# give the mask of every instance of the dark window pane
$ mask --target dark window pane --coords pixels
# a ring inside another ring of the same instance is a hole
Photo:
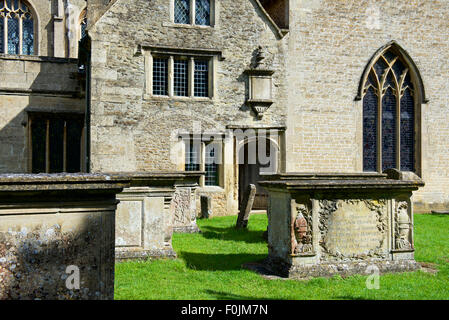
[[[51,119],[50,122],[49,136],[50,150],[50,173],[61,172],[63,171],[63,153],[64,131],[64,120],[60,119]]]
[[[206,155],[205,172],[206,170],[205,177],[205,185],[210,186],[217,186],[219,183],[218,179],[219,181],[218,161],[217,157],[219,153],[216,149],[218,147],[211,145],[210,145],[206,147]]]
[[[72,173],[81,171],[81,146],[82,130],[84,125],[82,121],[73,120],[69,120],[67,123],[67,168],[67,172]]]
[[[208,97],[209,95],[208,82],[208,61],[199,60],[195,60],[194,67],[194,96],[199,97]]]
[[[414,160],[414,104],[413,97],[409,89],[407,89],[404,94],[401,100],[401,139],[401,145],[400,149],[401,155],[401,171],[415,171]]]
[[[201,145],[199,141],[193,142],[195,141],[190,141],[186,146],[185,172],[186,171],[199,171],[200,169],[200,153]]]
[[[405,70],[405,66],[404,65],[401,61],[400,59],[397,59],[394,65],[393,64],[393,69],[395,73],[396,77],[398,80],[399,81],[402,75]]]
[[[32,158],[32,173],[42,173],[46,171],[45,158],[46,160],[46,120],[37,119],[33,119],[31,124]]]
[[[14,13],[10,13],[12,18],[8,18],[8,53],[11,54],[19,54],[19,21]]]
[[[33,21],[30,17],[30,19],[23,19],[23,38],[22,43],[23,41],[22,48],[22,53],[25,55],[33,55],[34,53],[34,26]]]
[[[377,171],[377,133],[378,111],[378,106],[377,97],[374,92],[374,88],[369,88],[363,100],[363,161],[364,171]]]
[[[186,60],[174,60],[174,95],[177,96],[187,96],[188,94],[188,61]]]
[[[382,57],[381,59],[380,57],[374,66],[374,68],[379,79],[381,79],[382,76],[384,72],[387,67],[387,64],[383,61]]]
[[[195,24],[200,25],[210,25],[210,0],[196,0],[195,17]]]
[[[397,117],[396,112],[396,99],[391,88],[389,88],[386,92],[382,100],[382,171],[389,168],[396,168],[396,121]]]
[[[156,95],[168,95],[168,59],[153,58],[153,94]]]
[[[0,16],[0,53],[4,53],[4,20],[2,16]]]
[[[175,23],[186,24],[190,24],[190,1],[188,0],[175,0],[174,17],[174,19]]]

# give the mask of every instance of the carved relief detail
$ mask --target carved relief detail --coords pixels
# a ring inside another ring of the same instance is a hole
[[[386,258],[386,253],[384,249],[384,239],[386,239],[387,227],[387,217],[385,209],[387,201],[383,199],[377,200],[356,200],[346,199],[344,200],[321,200],[319,203],[319,228],[321,236],[320,241],[320,245],[325,254],[320,258],[324,261],[327,257],[331,257],[337,260],[343,261],[356,260],[365,260],[375,258]],[[340,252],[331,250],[326,242],[326,236],[329,230],[329,222],[332,215],[345,204],[355,205],[361,202],[376,216],[377,228],[381,236],[378,243],[377,247],[365,253],[357,254],[343,254]]]
[[[413,246],[410,240],[411,226],[411,220],[408,211],[408,203],[405,201],[401,201],[397,203],[395,213],[395,230],[394,234],[395,242],[395,246],[396,250],[405,250],[405,251],[413,249]]]
[[[298,204],[293,212],[293,216],[291,228],[292,238],[292,255],[298,255],[296,256],[305,255],[309,256],[315,254],[313,246],[313,227],[312,214],[311,210],[307,205],[303,204]]]

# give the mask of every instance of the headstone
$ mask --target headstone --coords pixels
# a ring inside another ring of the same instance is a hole
[[[210,196],[202,196],[200,197],[201,205],[201,217],[207,219],[211,216],[212,212],[212,200]]]
[[[247,191],[245,193],[240,206],[238,218],[236,226],[236,228],[247,228],[249,217],[254,201],[256,193],[256,187],[254,184],[250,184],[248,187]]]

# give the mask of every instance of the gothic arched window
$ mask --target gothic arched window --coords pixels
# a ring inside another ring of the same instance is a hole
[[[22,0],[0,0],[0,53],[14,54],[33,55],[34,53],[34,17],[28,5]]]
[[[389,168],[395,168],[402,171],[416,171],[417,164],[416,160],[417,144],[416,111],[418,107],[420,91],[417,84],[415,71],[398,47],[393,44],[388,46],[377,55],[366,69],[361,88],[361,97],[363,101],[363,171],[383,171]]]

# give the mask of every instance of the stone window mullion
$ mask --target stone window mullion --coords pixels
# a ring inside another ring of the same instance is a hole
[[[190,24],[193,25],[195,24],[196,14],[196,0],[190,0]]]
[[[170,56],[168,60],[168,95],[169,97],[173,97],[174,95],[174,60],[173,56]]]
[[[194,97],[194,59],[193,57],[189,57],[188,64],[188,96],[190,97]]]

